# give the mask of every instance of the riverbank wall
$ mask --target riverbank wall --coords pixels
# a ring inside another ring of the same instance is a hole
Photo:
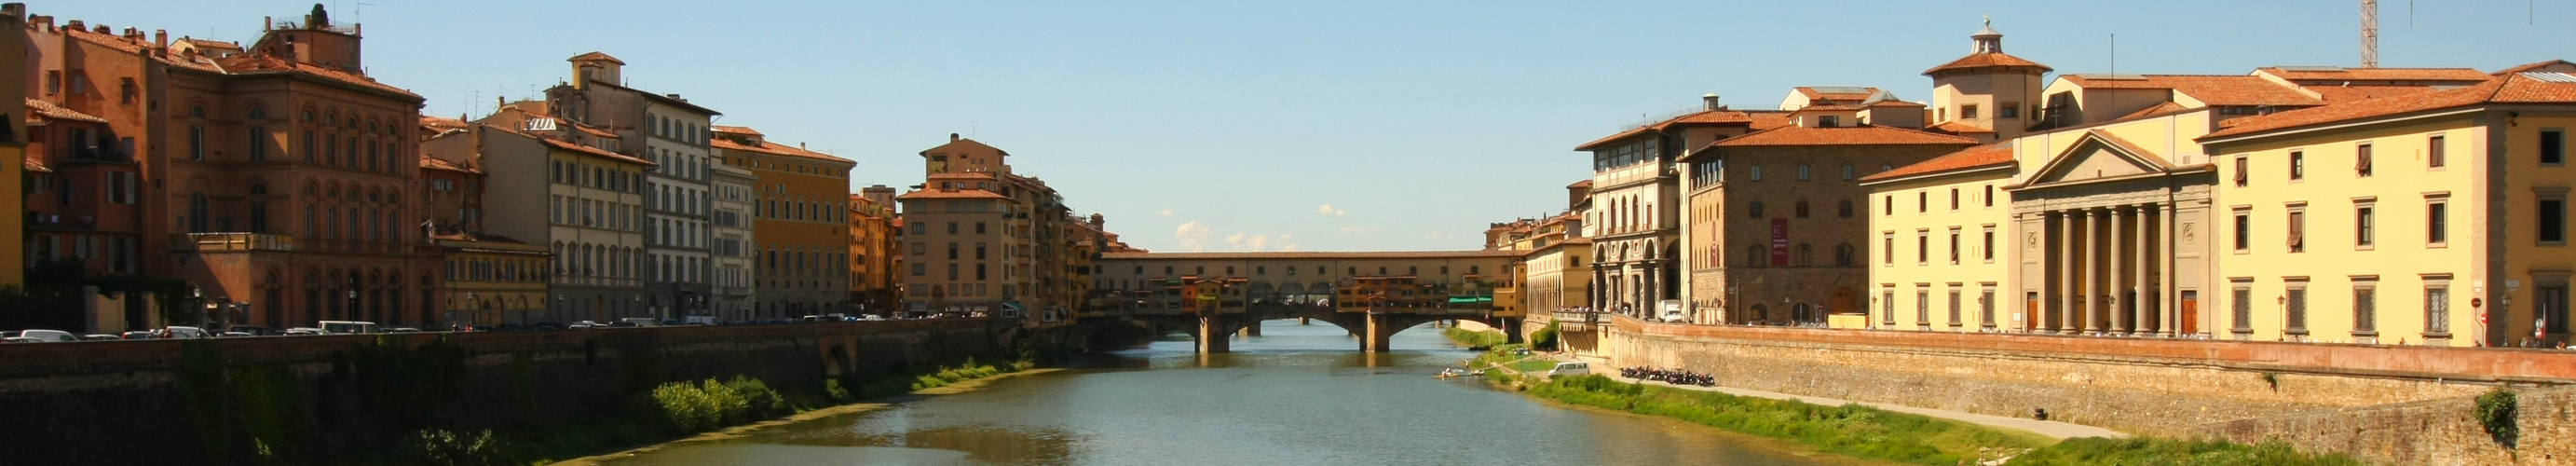
[[[2030,416],[2034,409],[2046,409],[2053,419],[2154,436],[2225,438],[2246,443],[2279,437],[2312,451],[2340,452],[2387,464],[2512,464],[2478,459],[2543,458],[2576,459],[2569,442],[2537,441],[2536,433],[2566,433],[2572,405],[2563,386],[2576,382],[2576,354],[2564,351],[2119,338],[2083,338],[2042,335],[1917,332],[1659,324],[1621,318],[1596,330],[1599,346],[1590,354],[1616,366],[1680,367],[1716,373],[1720,385],[1788,393],[2009,416]],[[2475,420],[2473,398],[2503,383],[2535,393],[2522,406],[2523,442],[2510,450],[2487,438]],[[2437,434],[2438,438],[2395,441],[2379,437]],[[2444,432],[2407,434],[2435,425],[2448,426]]]
[[[637,395],[665,382],[748,376],[782,389],[821,391],[828,379],[854,380],[976,356],[999,357],[1022,332],[979,319],[711,327],[669,327],[539,332],[365,335],[0,345],[0,414],[16,426],[0,437],[0,449],[12,464],[241,464],[365,456],[372,451],[391,451],[413,429],[424,426],[468,430],[610,422],[637,402]]]

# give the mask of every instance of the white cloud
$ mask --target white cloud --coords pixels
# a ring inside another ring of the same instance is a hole
[[[1171,217],[1175,215],[1175,212],[1172,210],[1167,208],[1165,209],[1161,209],[1157,214],[1158,216],[1165,217]]]
[[[1195,221],[1182,224],[1176,229],[1175,238],[1181,247],[1193,252],[1200,252],[1205,250],[1206,242],[1211,234],[1211,229]]]
[[[1319,213],[1326,216],[1342,217],[1348,215],[1348,212],[1336,208],[1330,204],[1324,204],[1319,207]]]
[[[1284,246],[1280,248],[1280,251],[1297,251],[1299,246],[1296,244],[1291,243]]]
[[[1223,238],[1230,250],[1259,252],[1264,251],[1273,239],[1266,235],[1253,235],[1239,232]]]
[[[1363,236],[1370,235],[1383,230],[1383,227],[1371,226],[1362,227],[1352,226],[1339,228],[1336,232],[1342,234],[1362,235]]]

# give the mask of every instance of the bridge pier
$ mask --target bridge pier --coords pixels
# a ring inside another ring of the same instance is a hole
[[[1298,317],[1299,325],[1311,325],[1310,318],[1304,317]]]
[[[1246,324],[1239,334],[1247,337],[1256,337],[1262,335],[1261,322],[1256,320]]]
[[[1196,349],[1199,354],[1230,353],[1230,342],[1233,332],[1225,325],[1227,319],[1220,315],[1210,314],[1204,314],[1197,317],[1198,330],[1193,333],[1197,336]]]
[[[1372,313],[1365,316],[1366,323],[1364,332],[1362,336],[1362,351],[1376,353],[1388,352],[1392,334],[1403,330],[1394,319],[1393,315]]]

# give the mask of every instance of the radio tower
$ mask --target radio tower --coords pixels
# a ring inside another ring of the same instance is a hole
[[[2361,58],[2360,67],[2365,68],[2376,68],[2378,64],[2378,57],[2376,52],[2377,32],[2377,0],[2361,0]]]

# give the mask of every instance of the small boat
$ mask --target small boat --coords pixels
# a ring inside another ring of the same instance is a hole
[[[1467,373],[1454,368],[1444,368],[1441,372],[1434,376],[1437,378],[1448,378],[1459,377]]]
[[[1482,369],[1471,371],[1465,375],[1472,376],[1481,376],[1485,375],[1486,371]]]

